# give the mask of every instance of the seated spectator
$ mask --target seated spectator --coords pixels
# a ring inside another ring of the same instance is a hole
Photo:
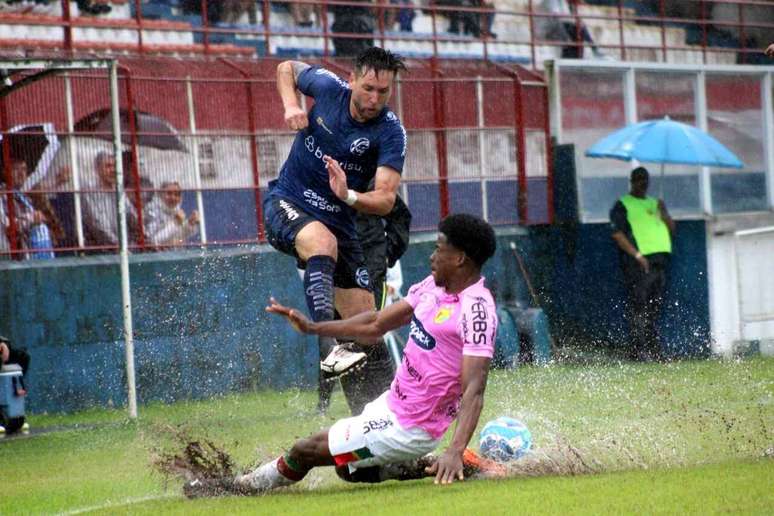
[[[293,3],[285,4],[288,8],[295,26],[302,27],[306,27],[321,26],[322,14],[322,5],[306,3],[299,3],[295,2]],[[316,22],[312,20],[312,14],[314,14]]]
[[[104,0],[75,0],[81,15],[97,16],[109,13],[112,9],[108,2]]]
[[[595,58],[607,58],[597,47],[586,25],[581,21],[577,14],[577,5],[582,3],[582,0],[543,0],[541,7],[542,11],[556,15],[565,15],[549,18],[545,24],[545,38],[551,40],[558,40],[573,43],[563,46],[561,58],[583,59],[583,42],[589,43]]]
[[[187,218],[185,211],[181,208],[182,200],[182,192],[179,182],[164,182],[161,186],[161,192],[146,206],[145,219],[146,236],[150,244],[158,246],[179,246],[183,244],[198,232],[199,214],[194,210]]]
[[[217,23],[232,24],[238,23],[246,12],[251,24],[256,24],[256,2],[253,0],[207,0],[207,19],[208,23],[213,24]],[[202,15],[201,0],[183,0],[181,4],[183,13]]]
[[[413,32],[413,20],[415,17],[415,12],[413,8],[413,0],[390,0],[391,5],[405,6],[398,9],[394,8],[390,8],[385,11],[385,20],[384,31],[393,31],[396,21],[399,25],[399,30],[403,32]]]
[[[26,387],[24,381],[29,366],[30,358],[29,354],[23,349],[19,349],[12,347],[9,339],[3,336],[0,336],[0,366],[7,364],[18,364],[22,369],[22,373],[21,388],[16,391],[19,396],[25,396],[27,393]]]
[[[83,214],[84,234],[86,245],[95,247],[116,246],[119,242],[118,234],[119,229],[116,199],[116,164],[114,156],[106,151],[100,151],[94,159],[95,174],[91,184],[86,187],[89,193],[83,193],[81,202]],[[136,234],[137,217],[132,204],[127,203],[127,214],[128,234]]]
[[[11,250],[10,236],[12,223],[15,224],[17,239],[17,248],[38,251],[24,254],[28,258],[53,258],[54,254],[52,250],[55,244],[51,234],[50,225],[60,226],[53,211],[47,203],[44,195],[34,195],[35,199],[27,192],[23,190],[28,174],[27,164],[24,160],[12,158],[10,164],[11,184],[0,183],[0,190],[13,190],[13,221],[10,213],[7,194],[0,195],[0,252],[7,252]],[[48,209],[41,210],[36,207],[36,202],[46,204]]]
[[[336,17],[331,27],[332,33],[373,34],[375,27],[374,15],[371,7],[361,7],[349,5],[330,5],[329,9]],[[336,57],[352,57],[356,56],[368,48],[372,47],[374,42],[372,38],[333,37],[333,41]],[[365,3],[371,3],[370,0],[361,0]]]

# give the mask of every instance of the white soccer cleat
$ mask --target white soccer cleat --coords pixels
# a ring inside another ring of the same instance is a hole
[[[339,343],[334,346],[329,354],[320,364],[321,371],[326,378],[335,378],[353,371],[366,360],[367,354],[361,351],[351,349],[352,343]]]
[[[278,472],[277,465],[279,459],[276,459],[242,475],[238,475],[233,479],[232,484],[234,488],[239,494],[250,495],[260,494],[278,487],[283,487],[291,485],[295,482],[288,479]]]

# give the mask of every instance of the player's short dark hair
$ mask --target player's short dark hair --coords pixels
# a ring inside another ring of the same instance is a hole
[[[463,251],[479,268],[490,258],[494,255],[496,248],[496,240],[494,230],[487,222],[475,216],[468,214],[460,213],[449,215],[440,222],[438,226],[439,232],[445,235],[449,243],[456,248]]]
[[[390,71],[397,75],[399,71],[406,70],[406,66],[401,56],[379,47],[371,47],[361,52],[355,59],[354,64],[354,69],[356,74],[361,76],[369,70],[373,70],[377,76],[380,71]]]
[[[643,178],[648,179],[649,177],[649,173],[647,169],[645,167],[639,166],[631,171],[630,178],[630,179],[634,179]]]

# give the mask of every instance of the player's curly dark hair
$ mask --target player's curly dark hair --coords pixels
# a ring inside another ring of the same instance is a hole
[[[456,248],[463,251],[479,268],[490,258],[494,255],[496,248],[496,240],[494,230],[487,222],[475,216],[468,214],[461,213],[449,215],[439,223],[438,230],[445,235],[449,243]]]
[[[354,64],[354,70],[357,75],[362,75],[369,70],[374,70],[377,76],[380,71],[390,71],[397,75],[398,71],[406,70],[406,66],[401,56],[379,47],[371,47],[361,52],[355,59]]]

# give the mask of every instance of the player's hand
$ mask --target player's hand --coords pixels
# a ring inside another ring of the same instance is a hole
[[[347,198],[348,188],[346,175],[344,171],[336,160],[329,156],[327,155],[322,157],[329,175],[329,181],[330,187],[333,192],[340,200],[344,200]]]
[[[285,109],[284,117],[286,123],[291,130],[298,131],[304,129],[308,126],[308,117],[306,112],[301,107],[293,106]]]
[[[270,313],[274,313],[282,316],[286,318],[293,328],[302,333],[309,333],[311,324],[310,320],[297,310],[283,305],[277,302],[275,298],[271,297],[270,299],[270,303],[265,310]]]
[[[774,43],[773,43],[769,45],[765,52],[767,56],[774,58]]]
[[[450,484],[457,480],[461,481],[464,480],[462,454],[451,450],[447,449],[438,459],[434,464],[426,468],[425,472],[431,475],[435,475],[434,484]]]

